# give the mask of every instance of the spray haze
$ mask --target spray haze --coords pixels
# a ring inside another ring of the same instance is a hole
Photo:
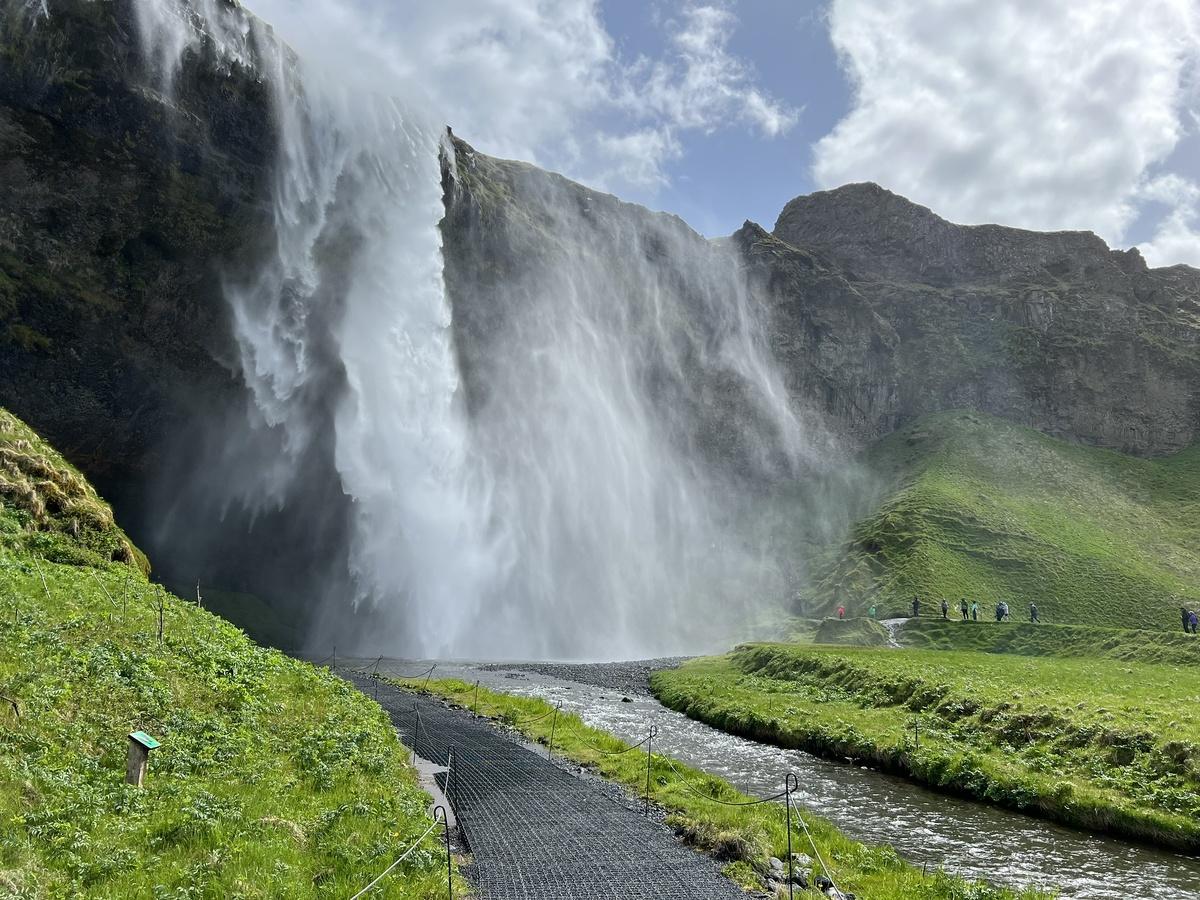
[[[226,421],[237,449],[235,475],[227,447],[209,457],[194,479],[225,504],[320,515],[330,481],[344,497],[347,523],[317,585],[321,611],[312,618],[310,644],[403,655],[590,658],[646,655],[708,648],[736,631],[766,599],[781,600],[792,584],[779,547],[769,539],[755,498],[820,463],[825,448],[817,425],[796,413],[765,346],[763,325],[733,247],[704,240],[681,223],[516,164],[499,164],[445,138],[436,106],[382,44],[331,2],[262,10],[297,53],[240,8],[208,3],[189,10],[166,0],[138,0],[145,52],[157,62],[166,96],[182,59],[203,51],[217,64],[251,66],[270,87],[278,148],[274,175],[273,242],[255,271],[227,277],[226,294],[237,352],[231,364],[247,387],[248,403]],[[529,209],[529,236],[497,233],[476,190],[485,178]]]

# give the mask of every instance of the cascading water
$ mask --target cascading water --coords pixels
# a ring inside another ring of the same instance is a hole
[[[454,323],[446,293],[439,223],[444,214],[439,154],[452,168],[456,152],[430,117],[381,93],[348,86],[341,74],[312,67],[242,9],[205,0],[192,15],[170,0],[137,0],[145,52],[157,62],[166,96],[187,53],[209,53],[217,64],[254,67],[272,87],[279,144],[274,187],[274,249],[250,277],[230,277],[226,289],[238,351],[237,368],[252,398],[239,439],[250,449],[252,477],[226,480],[229,501],[288,509],[308,489],[297,462],[318,441],[331,441],[333,472],[351,506],[346,552],[329,558],[348,562],[351,578],[327,586],[312,645],[398,654],[497,656],[614,657],[696,649],[727,637],[762,597],[784,592],[779,562],[749,535],[737,497],[739,477],[790,477],[805,461],[806,435],[771,364],[734,253],[699,238],[673,219],[639,214],[636,228],[580,205],[580,190],[564,182],[538,196],[548,250],[540,260],[512,260],[513,277],[487,291],[456,291]],[[713,444],[737,444],[737,474],[713,465]],[[471,320],[483,308],[493,319],[485,337],[471,337]]]

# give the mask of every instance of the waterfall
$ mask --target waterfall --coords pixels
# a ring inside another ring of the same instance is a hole
[[[394,654],[583,658],[633,656],[692,650],[723,640],[768,597],[786,590],[779,563],[746,526],[756,513],[739,506],[737,477],[712,466],[706,443],[737,443],[744,475],[791,477],[809,454],[804,422],[796,415],[764,346],[763,332],[733,251],[704,241],[668,217],[648,217],[638,234],[597,222],[567,186],[542,196],[549,237],[571,247],[606,246],[616,254],[563,252],[484,296],[455,297],[457,317],[484,308],[504,315],[482,344],[459,343],[447,293],[439,223],[444,213],[439,155],[454,162],[435,113],[394,98],[412,91],[372,91],[291,53],[269,29],[235,5],[201,0],[186,8],[169,0],[137,0],[143,47],[155,64],[167,103],[186,55],[204,53],[215,66],[251,66],[271,85],[279,142],[274,188],[274,249],[256,272],[226,279],[239,373],[250,397],[240,441],[253,448],[249,476],[227,478],[228,503],[288,509],[308,488],[296,462],[318,441],[332,442],[332,471],[351,508],[347,551],[329,558],[349,561],[349,577],[325,589],[314,644]],[[737,416],[715,426],[714,406]]]

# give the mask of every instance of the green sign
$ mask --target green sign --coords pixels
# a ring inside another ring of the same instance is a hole
[[[147,749],[154,749],[160,747],[160,742],[155,739],[144,732],[139,730],[134,732],[129,735],[130,739],[140,744]]]

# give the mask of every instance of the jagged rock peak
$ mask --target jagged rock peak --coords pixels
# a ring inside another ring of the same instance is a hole
[[[935,284],[1006,280],[1037,272],[1060,278],[1129,274],[1146,271],[1146,264],[1137,250],[1113,251],[1095,233],[1079,231],[1038,232],[997,225],[964,226],[949,222],[932,211],[869,181],[798,197],[786,204],[775,225],[774,236],[791,244],[818,252],[858,275]]]

